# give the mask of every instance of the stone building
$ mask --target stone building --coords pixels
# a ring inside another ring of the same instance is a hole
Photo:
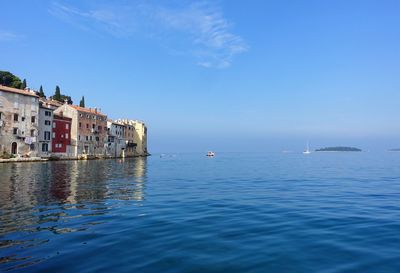
[[[148,156],[147,145],[147,128],[144,122],[136,120],[119,119],[117,122],[125,125],[126,127],[125,136],[126,146],[126,152],[127,156]]]
[[[55,110],[54,113],[58,115],[63,115],[64,117],[68,117],[72,119],[71,126],[71,144],[74,157],[80,158],[95,157],[101,157],[106,156],[106,151],[105,146],[107,142],[107,116],[103,114],[97,109],[79,107],[74,105],[64,104]]]
[[[131,120],[130,122],[134,127],[135,128],[134,135],[134,142],[137,144],[136,149],[136,153],[141,156],[146,156],[148,155],[147,142],[147,127],[144,122],[137,120]]]
[[[38,154],[42,157],[49,157],[52,150],[52,137],[53,115],[53,108],[49,105],[42,101],[39,101],[39,119],[38,142]]]
[[[33,92],[28,90],[21,90],[0,85],[0,154],[7,153],[19,156],[26,156],[33,157],[37,155],[38,147],[38,143],[37,138],[39,125],[38,121],[39,109],[39,97]]]
[[[125,127],[124,138],[126,147],[125,150],[125,155],[126,157],[130,157],[137,156],[136,149],[137,144],[135,143],[134,138],[134,130],[135,130],[132,124],[129,123],[129,120],[125,119],[119,119],[115,121],[116,123],[125,125]]]
[[[108,120],[107,123],[108,142],[107,145],[107,156],[114,157],[125,157],[126,144],[125,135],[126,127],[124,124],[116,122],[117,121]]]

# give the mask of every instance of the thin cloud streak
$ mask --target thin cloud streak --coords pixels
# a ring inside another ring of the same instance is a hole
[[[52,15],[87,31],[98,31],[105,32],[118,38],[128,38],[134,35],[143,35],[147,38],[158,39],[173,51],[189,54],[195,58],[198,65],[207,68],[225,68],[230,66],[235,56],[248,50],[248,46],[241,37],[231,32],[232,24],[224,18],[223,14],[216,6],[209,3],[193,4],[182,7],[169,7],[149,4],[148,2],[131,2],[125,5],[95,7],[87,11],[55,2],[49,10]],[[172,40],[166,37],[165,32],[177,36],[180,41],[184,41],[184,49],[180,49]]]
[[[2,30],[0,30],[0,41],[2,41],[6,42],[19,40],[22,36],[17,34],[13,32]]]

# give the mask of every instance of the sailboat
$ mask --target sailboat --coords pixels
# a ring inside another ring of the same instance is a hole
[[[303,151],[303,154],[310,154],[311,152],[309,148],[309,144],[307,141],[307,146],[305,151]]]

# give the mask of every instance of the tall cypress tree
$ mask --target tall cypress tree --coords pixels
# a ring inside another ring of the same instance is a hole
[[[54,93],[53,99],[58,101],[63,102],[62,100],[60,88],[57,84],[55,91],[55,95]]]
[[[85,107],[85,99],[83,95],[82,98],[80,101],[79,107],[80,106],[81,107]]]
[[[22,86],[21,84],[21,89],[25,89],[27,87],[27,83],[26,79],[23,79]]]
[[[44,93],[42,85],[41,84],[39,91],[39,96],[43,98],[45,98],[46,97]]]

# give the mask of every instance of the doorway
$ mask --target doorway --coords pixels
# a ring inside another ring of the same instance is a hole
[[[14,142],[12,144],[11,150],[11,154],[17,154],[17,144],[18,143]]]

